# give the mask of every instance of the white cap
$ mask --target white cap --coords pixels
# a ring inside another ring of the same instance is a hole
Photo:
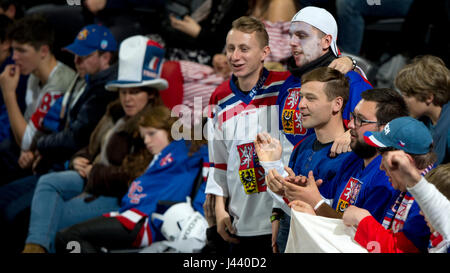
[[[332,36],[332,42],[330,46],[333,52],[336,56],[340,56],[340,52],[338,48],[336,43],[337,39],[337,24],[332,14],[325,9],[311,6],[309,6],[302,9],[293,16],[291,22],[299,22],[301,21],[309,24],[315,27],[323,32]]]

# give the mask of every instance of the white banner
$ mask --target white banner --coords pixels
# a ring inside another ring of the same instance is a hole
[[[354,227],[347,227],[341,219],[328,218],[299,212],[291,209],[291,220],[289,236],[285,252],[288,253],[367,253],[368,251],[353,240],[356,230]]]

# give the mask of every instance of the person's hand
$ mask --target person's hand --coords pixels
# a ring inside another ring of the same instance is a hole
[[[314,207],[322,198],[318,189],[318,184],[320,185],[322,183],[322,179],[315,180],[314,176],[312,171],[309,171],[308,176],[306,179],[306,183],[303,183],[303,185],[298,185],[298,183],[283,183],[284,190],[285,196],[290,202],[296,200],[300,200],[305,202]],[[300,180],[305,181],[305,177]]]
[[[14,95],[18,85],[20,76],[20,67],[16,65],[12,64],[6,66],[4,70],[0,75],[0,86],[4,97],[5,96],[10,95]]]
[[[172,27],[189,35],[195,38],[198,36],[201,30],[201,26],[191,17],[187,15],[181,20],[172,15],[169,16],[169,17],[171,24]]]
[[[288,204],[289,207],[297,211],[310,214],[312,215],[316,215],[316,214],[313,207],[309,204],[300,200],[294,200]]]
[[[106,5],[107,1],[108,0],[85,0],[85,5],[91,13],[95,14],[104,9]]]
[[[216,74],[218,74],[224,78],[229,78],[231,73],[231,69],[227,61],[226,55],[221,53],[220,54],[216,54],[213,56],[212,63],[213,68]]]
[[[269,133],[264,132],[264,133],[258,133],[254,142],[255,150],[260,161],[276,161],[281,159],[282,152],[282,148],[281,144],[279,140],[271,137]]]
[[[343,219],[343,223],[348,226],[358,226],[361,220],[368,216],[371,216],[370,212],[365,209],[360,208],[350,205],[352,206],[347,207],[345,211],[344,212],[342,219]]]
[[[266,183],[271,191],[281,196],[284,196],[284,192],[283,185],[284,178],[274,169],[270,169],[272,170],[269,170],[268,175],[264,178],[266,179]]]
[[[347,152],[350,152],[351,150],[350,144],[351,140],[350,130],[347,130],[344,134],[340,136],[335,139],[330,150],[330,157],[335,157],[339,154]]]
[[[19,166],[23,169],[27,169],[31,167],[33,163],[34,159],[34,153],[31,151],[26,151],[22,150],[19,158],[18,161]]]
[[[304,186],[306,182],[306,177],[302,176],[303,175],[296,176],[293,170],[289,167],[284,166],[285,171],[289,174],[284,179],[285,182],[287,182],[302,186]]]
[[[82,172],[84,175],[85,176],[81,175],[83,176],[81,177],[88,178],[91,170],[93,166],[92,164],[88,164],[84,169]]]
[[[353,63],[349,56],[345,56],[337,58],[330,63],[328,67],[333,68],[339,71],[343,74],[345,74],[352,70],[353,68]]]
[[[218,211],[216,208],[217,233],[225,240],[225,241],[236,244],[240,241],[236,238],[231,237],[228,233],[235,234],[236,232],[231,222],[230,216],[226,211],[222,210]]]
[[[412,160],[408,156],[403,150],[393,151],[387,152],[383,155],[381,164],[382,168],[386,171],[387,175],[398,184],[401,188],[406,190],[406,187],[412,187],[418,183],[421,179],[420,173],[413,164]]]
[[[212,226],[216,225],[215,205],[215,195],[211,194],[207,194],[206,197],[205,201],[203,205],[204,213],[206,219],[208,223],[208,227],[212,227]]]
[[[42,156],[37,149],[36,151],[35,149],[34,154],[34,160],[32,164],[32,169],[33,173],[34,173],[38,172],[36,170],[38,166],[42,159]]]
[[[73,161],[73,166],[74,170],[78,172],[83,178],[87,178],[88,173],[86,173],[87,169],[86,168],[90,165],[92,166],[87,158],[81,157],[76,157]],[[90,172],[90,169],[89,170]]]

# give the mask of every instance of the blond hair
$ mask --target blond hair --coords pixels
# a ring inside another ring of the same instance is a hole
[[[252,34],[250,33],[256,32],[256,36],[262,48],[269,45],[269,37],[264,24],[259,20],[258,19],[246,16],[242,16],[232,22],[232,29],[235,29],[245,33]]]
[[[440,165],[434,169],[429,172],[425,177],[430,184],[434,184],[439,191],[450,200],[450,163]]]
[[[443,60],[435,56],[429,55],[415,57],[412,62],[400,70],[395,79],[394,83],[397,89],[404,95],[408,97],[414,96],[418,101],[424,101],[431,95],[433,95],[433,104],[440,106],[442,106],[448,102],[450,91],[450,72],[443,61]]]

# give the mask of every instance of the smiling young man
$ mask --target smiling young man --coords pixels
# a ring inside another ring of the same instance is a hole
[[[270,72],[264,68],[264,60],[270,52],[268,44],[268,36],[263,24],[259,20],[248,17],[242,17],[234,21],[226,39],[226,55],[233,74],[230,80],[222,84],[215,90],[210,99],[210,106],[215,107],[209,114],[208,148],[211,162],[215,165],[208,179],[206,193],[216,195],[215,209],[217,222],[217,230],[224,240],[232,243],[232,253],[271,253],[271,229],[270,216],[272,208],[272,198],[266,191],[266,185],[264,181],[264,171],[256,155],[253,142],[258,132],[267,131],[267,120],[276,120],[278,111],[275,105],[280,85],[288,76],[289,72]],[[274,126],[269,130],[274,135],[278,136],[278,127]]]
[[[341,218],[346,208],[351,205],[367,209],[380,224],[383,220],[385,210],[395,197],[396,193],[392,187],[386,174],[379,168],[382,158],[375,148],[366,143],[364,139],[364,133],[368,131],[382,131],[387,123],[395,118],[408,115],[406,104],[401,95],[392,89],[372,89],[362,93],[362,99],[355,108],[349,126],[351,133],[351,150],[361,159],[353,164],[343,164],[341,169],[331,183],[331,206],[323,201],[314,179],[308,179],[306,187],[302,187],[285,182],[285,193],[291,202],[296,195],[297,200],[304,201],[314,208],[317,215],[336,218]],[[298,198],[304,195],[308,198]]]
[[[335,139],[344,134],[345,130],[342,113],[348,98],[349,83],[346,77],[337,70],[327,67],[319,67],[303,75],[302,80],[301,99],[299,105],[303,126],[315,132],[307,137],[294,148],[289,161],[289,165],[291,174],[307,176],[310,171],[314,173],[316,178],[323,181],[320,190],[321,195],[329,199],[331,181],[344,163],[351,164],[358,159],[351,153],[344,153],[334,157],[329,156],[331,148]],[[287,175],[281,163],[281,147],[276,140],[271,139],[267,136],[258,135],[255,145],[257,153],[268,175],[268,180],[277,185],[270,188],[274,194],[286,197],[282,189],[284,181],[272,181],[281,174]],[[280,251],[283,252],[287,241],[287,236],[281,236],[276,240]],[[292,190],[289,196],[289,200],[295,200],[295,194]],[[269,145],[274,141],[276,148]],[[286,209],[285,213],[290,215],[290,210]],[[289,218],[285,217],[284,222],[289,222]],[[273,154],[274,150],[279,152]],[[272,190],[274,188],[280,191]]]

